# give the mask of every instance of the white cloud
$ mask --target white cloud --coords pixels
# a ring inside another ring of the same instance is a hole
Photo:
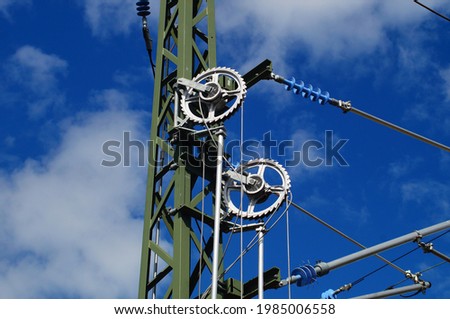
[[[8,10],[14,5],[27,5],[31,3],[31,0],[16,1],[12,0],[0,0],[0,13],[4,16],[8,18],[9,18]]]
[[[65,60],[53,54],[48,54],[39,49],[32,46],[27,45],[18,49],[9,59],[5,68],[7,77],[14,83],[26,89],[32,96],[22,94],[21,99],[27,100],[28,112],[31,118],[37,118],[43,115],[49,108],[61,105],[65,102],[65,97],[59,88],[60,78],[67,74],[68,64]]]
[[[295,145],[295,150],[293,150],[290,160],[298,164],[286,167],[293,178],[294,177],[302,176],[302,177],[315,175],[315,173],[322,172],[325,168],[324,164],[316,166],[312,165],[308,165],[310,162],[315,164],[317,162],[323,159],[323,155],[316,145],[312,145],[312,147],[307,148],[303,149],[305,145],[311,141],[317,141],[317,137],[313,129],[309,130],[301,129],[297,129],[292,135],[291,139]]]
[[[404,118],[405,120],[426,121],[431,123],[430,127],[434,130],[438,130],[441,134],[450,135],[450,114],[448,106],[450,101],[450,67],[440,69],[440,66],[435,66],[438,75],[432,83],[436,85],[428,90],[434,92],[426,101],[426,103],[413,104],[410,108],[405,111]],[[419,77],[417,75],[413,77]]]
[[[390,175],[394,178],[399,178],[411,175],[414,170],[421,164],[423,163],[423,159],[418,157],[414,158],[408,156],[399,161],[390,163],[389,166],[388,171]]]
[[[325,213],[339,212],[340,222],[352,222],[353,225],[358,228],[369,222],[373,216],[368,207],[355,205],[355,201],[356,200],[335,195],[331,201],[326,197],[323,196],[323,191],[313,187],[312,193],[308,196],[302,199],[303,207],[311,207],[315,211]],[[294,202],[296,201],[294,197]]]
[[[7,9],[13,2],[12,0],[0,0],[0,11],[3,11]]]
[[[105,156],[102,152],[102,144],[109,139],[121,140],[123,130],[131,131],[137,136],[143,137],[145,133],[141,125],[142,114],[112,107],[98,113],[85,113],[65,122],[60,146],[42,159],[30,159],[12,173],[0,173],[0,247],[0,298],[68,297],[101,298],[135,297],[137,293],[142,227],[142,222],[134,216],[142,211],[146,176],[144,169],[118,167],[110,168],[102,167],[101,163]]]
[[[68,64],[66,61],[55,55],[45,53],[41,50],[32,46],[27,45],[18,49],[15,54],[11,57],[9,67],[11,74],[15,80],[19,81],[31,89],[33,92],[43,94],[54,90],[58,83],[58,76],[63,75],[67,72]]]
[[[91,98],[92,102],[99,104],[108,105],[109,108],[113,110],[127,110],[130,100],[129,96],[125,95],[120,91],[116,89],[108,89],[104,90],[95,92]]]
[[[239,51],[239,56],[234,56],[238,63],[246,63],[251,66],[265,57],[270,57],[282,70],[288,62],[290,54],[308,53],[310,58],[315,61],[339,60],[377,52],[383,52],[390,43],[389,32],[393,30],[411,32],[411,28],[426,19],[431,17],[411,1],[381,1],[373,0],[361,1],[357,0],[341,1],[318,0],[314,1],[298,0],[287,0],[282,2],[271,0],[250,0],[242,1],[233,0],[224,2],[218,2],[218,29],[228,42],[233,44],[233,52]],[[240,50],[235,47],[236,42],[230,39],[239,37],[247,39],[245,43],[245,50]],[[437,1],[436,5],[444,3],[444,1]]]
[[[4,141],[4,145],[8,147],[13,147],[15,143],[16,139],[12,136],[9,135],[5,137],[3,143]]]
[[[432,213],[433,217],[437,220],[441,220],[450,216],[450,186],[440,182],[432,180],[425,180],[421,181],[413,181],[402,184],[400,189],[403,201],[418,204],[424,204],[426,203],[429,210],[428,213]]]
[[[136,14],[136,0],[83,0],[83,3],[85,18],[94,36],[103,38],[120,34],[128,34],[130,27],[134,24],[139,25],[139,20]]]

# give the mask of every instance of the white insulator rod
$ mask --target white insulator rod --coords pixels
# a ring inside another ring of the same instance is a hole
[[[425,283],[420,283],[408,286],[393,289],[389,289],[384,291],[365,295],[356,297],[350,299],[378,299],[385,298],[410,292],[417,291],[419,291],[427,289],[431,287],[431,284],[428,282],[423,282]]]
[[[326,274],[330,271],[365,258],[401,245],[419,239],[423,236],[425,236],[450,228],[450,220],[416,231],[412,232],[408,234],[391,240],[371,247],[335,260],[327,263],[322,262],[315,266],[318,277]]]
[[[219,257],[220,237],[221,231],[220,229],[221,211],[222,179],[224,145],[225,131],[221,129],[216,133],[218,137],[217,146],[217,165],[216,172],[215,195],[215,202],[213,243],[213,258],[212,281],[212,292],[211,299],[217,299],[218,282],[219,272]]]
[[[261,227],[257,229],[258,235],[258,246],[259,250],[258,259],[258,299],[264,299],[264,231],[265,231],[264,227]]]

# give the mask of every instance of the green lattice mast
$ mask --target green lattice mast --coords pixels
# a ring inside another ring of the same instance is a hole
[[[192,157],[193,148],[189,142],[180,140],[176,145],[168,142],[170,136],[174,135],[174,86],[178,77],[190,79],[201,71],[216,66],[215,0],[161,0],[159,26],[156,56],[156,68],[150,141],[148,179],[147,187],[139,291],[139,298],[152,297],[152,292],[156,291],[159,298],[195,298],[200,273],[211,267],[212,239],[202,246],[201,239],[192,229],[192,223],[202,220],[207,225],[211,225],[211,216],[206,214],[202,217],[202,212],[196,208],[202,200],[202,190],[195,194],[192,189],[203,177],[197,168],[187,159]],[[210,180],[200,184],[205,186],[205,194],[211,189]],[[201,250],[203,254],[201,262],[198,254]]]

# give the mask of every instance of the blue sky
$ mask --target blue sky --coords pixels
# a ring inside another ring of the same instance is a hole
[[[149,131],[153,83],[133,0],[20,1],[0,0],[0,97],[2,112],[0,126],[0,298],[80,297],[85,298],[135,298],[137,293],[146,174],[146,169],[138,166],[138,158],[134,155],[131,167],[103,168],[102,144],[108,140],[121,140],[124,131],[130,131],[132,138],[146,141]],[[234,68],[243,74],[265,58],[272,59],[275,73],[300,80],[330,92],[332,97],[351,101],[356,107],[448,145],[450,141],[450,24],[408,0],[388,1],[282,1],[218,1],[217,5],[218,65]],[[450,216],[450,158],[449,154],[351,114],[343,114],[340,110],[310,102],[287,92],[276,82],[264,82],[250,89],[244,107],[245,139],[261,140],[267,131],[276,141],[293,140],[297,152],[306,140],[324,141],[325,132],[332,129],[335,139],[349,140],[340,152],[349,165],[307,167],[300,165],[289,167],[294,201],[362,243],[368,246],[447,220]],[[318,260],[330,261],[357,250],[354,246],[314,221],[291,208],[291,267]],[[354,281],[383,264],[372,258],[332,272],[310,287],[292,288],[293,298],[318,298],[321,292]],[[266,268],[278,265],[287,276],[286,237],[285,226],[281,223],[266,236]],[[381,290],[405,278],[398,271],[386,268],[338,297],[345,298]],[[450,298],[450,282],[447,264],[423,274],[434,286],[417,298]],[[418,272],[440,262],[436,257],[417,251],[397,263],[403,269]],[[257,276],[253,251],[245,260],[245,279]],[[392,259],[414,248],[414,243],[385,253],[386,258]],[[435,241],[435,248],[449,255],[449,235]],[[150,23],[152,35],[156,39],[157,4],[151,0],[153,8]],[[423,1],[446,14],[450,14],[446,1]],[[233,118],[228,133],[230,139],[239,137],[239,127]],[[267,297],[287,298],[287,290],[267,292]],[[273,156],[284,165],[288,157]]]

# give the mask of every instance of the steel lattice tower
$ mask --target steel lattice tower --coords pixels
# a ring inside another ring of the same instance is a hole
[[[200,237],[192,230],[192,223],[202,220],[207,227],[211,227],[213,221],[210,215],[204,214],[197,208],[204,194],[208,193],[215,184],[207,180],[203,183],[206,189],[194,194],[194,185],[205,176],[201,176],[203,170],[194,165],[190,159],[194,160],[192,142],[181,139],[176,143],[169,143],[170,138],[176,138],[177,132],[173,132],[174,124],[174,99],[176,79],[180,77],[190,79],[201,71],[216,66],[215,0],[161,0],[158,38],[156,56],[156,67],[149,155],[148,181],[147,186],[140,276],[139,291],[139,298],[148,298],[153,290],[157,287],[158,298],[195,298],[195,288],[199,280],[199,274],[211,265],[212,238],[206,241],[203,249]],[[204,255],[199,257],[200,250]]]

